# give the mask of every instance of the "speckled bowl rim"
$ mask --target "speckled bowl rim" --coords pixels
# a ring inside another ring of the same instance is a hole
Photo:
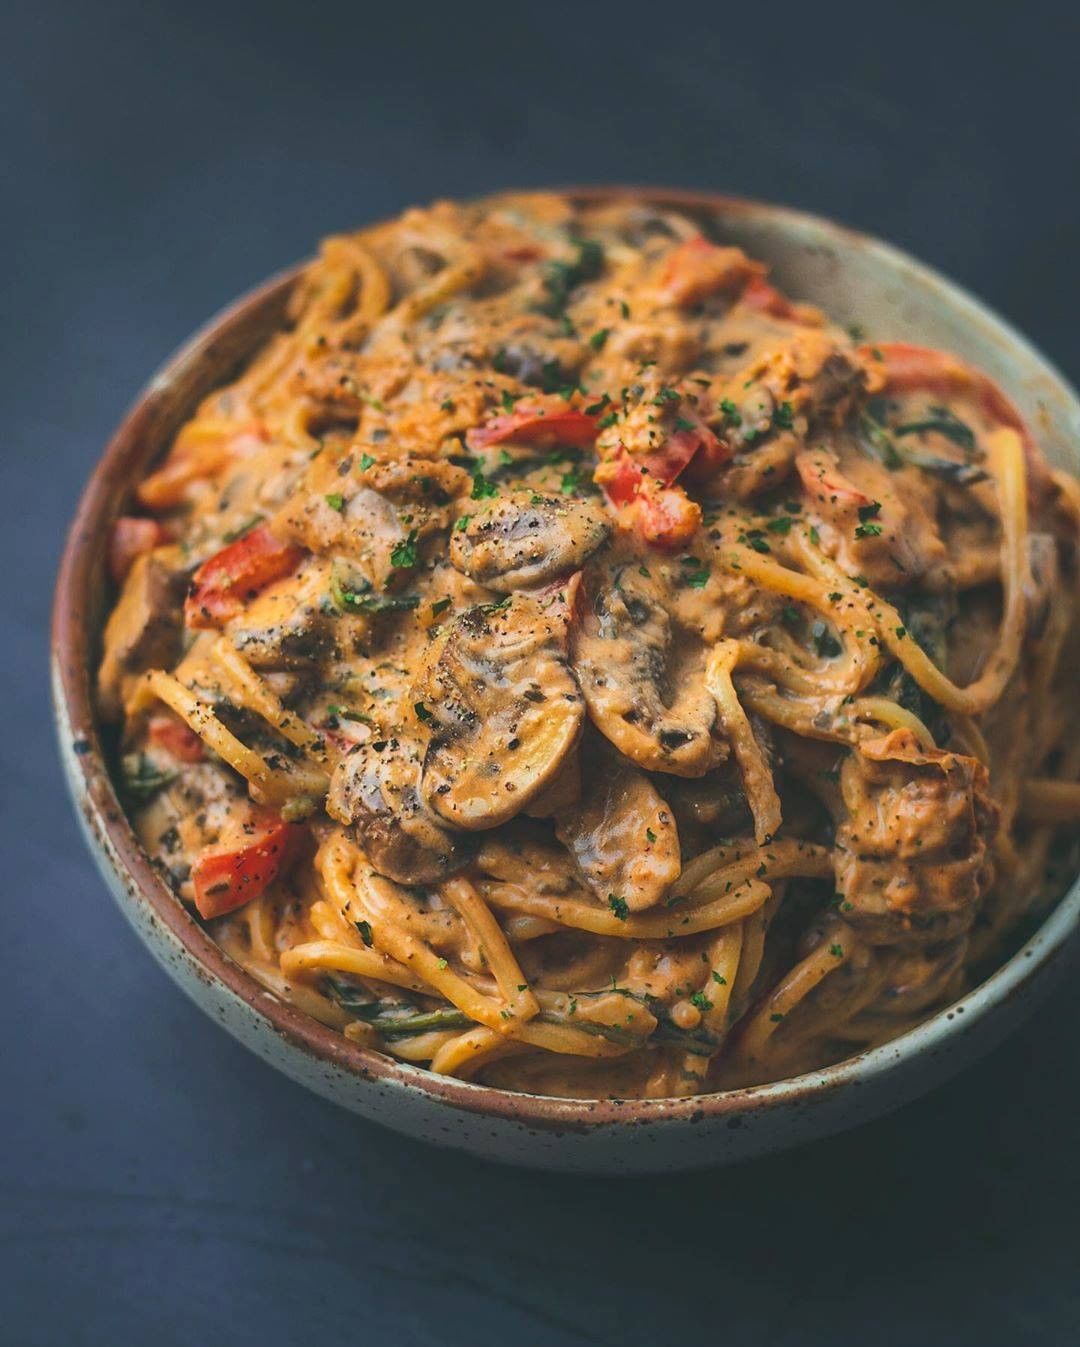
[[[54,599],[52,631],[54,705],[64,749],[77,759],[75,799],[101,856],[197,963],[203,975],[224,985],[288,1043],[363,1080],[399,1086],[463,1111],[544,1128],[590,1129],[609,1124],[625,1126],[771,1112],[874,1080],[916,1056],[936,1056],[953,1036],[1019,993],[1042,968],[1064,954],[1080,924],[1080,880],[1073,884],[1024,946],[969,994],[895,1040],[824,1069],[764,1085],[675,1099],[589,1100],[514,1092],[438,1075],[356,1044],[275,996],[226,955],[159,877],[133,832],[109,776],[93,707],[89,655],[97,635],[83,618],[92,606],[94,568],[101,564],[104,537],[120,493],[133,482],[139,435],[149,404],[200,359],[216,339],[283,298],[300,270],[299,266],[277,274],[218,314],[170,358],[134,402],[93,472],[81,496],[61,560]],[[1021,358],[1041,366],[1080,410],[1076,394],[1052,364],[1002,318],[938,272],[888,244],[807,212],[742,198],[673,189],[615,186],[560,189],[576,199],[596,202],[626,197],[729,217],[756,217],[831,234],[844,244],[854,243],[892,265],[900,264],[943,289],[954,312],[973,325],[991,323]]]

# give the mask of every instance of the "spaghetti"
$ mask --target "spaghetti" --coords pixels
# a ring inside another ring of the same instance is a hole
[[[122,724],[121,783],[143,842],[165,878],[255,978],[356,1042],[450,1073],[511,1088],[574,1096],[683,1095],[797,1074],[897,1035],[958,995],[1059,890],[1080,810],[1076,668],[1080,487],[1051,471],[1005,395],[955,356],[896,343],[860,347],[816,309],[786,299],[752,258],[711,238],[710,224],[634,200],[589,207],[557,196],[525,195],[412,211],[392,223],[329,240],[295,286],[287,321],[233,383],[209,396],[135,494],[144,516],[119,520],[110,561],[121,583],[105,634],[99,685],[102,712]]]

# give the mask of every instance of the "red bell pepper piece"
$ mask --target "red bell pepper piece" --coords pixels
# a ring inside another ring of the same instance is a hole
[[[841,472],[835,455],[826,451],[812,451],[796,454],[795,466],[802,483],[810,497],[824,504],[855,508],[866,507],[872,503],[871,498]]]
[[[645,476],[645,471],[640,461],[631,457],[624,449],[620,448],[616,457],[605,462],[597,472],[596,479],[613,505],[619,507],[631,504],[636,497]]]
[[[716,435],[695,412],[685,408],[680,411],[681,418],[692,423],[690,427],[673,431],[657,455],[647,455],[645,461],[651,473],[666,485],[671,485],[685,470],[692,478],[704,478],[733,457],[730,446]]]
[[[1014,430],[1020,435],[1026,460],[1029,489],[1036,498],[1052,490],[1052,477],[1021,414],[1001,388],[985,373],[950,353],[903,342],[888,342],[862,346],[858,351],[869,369],[880,371],[884,378],[884,391],[899,393],[923,391],[943,400],[951,395],[971,397],[989,421]]]
[[[701,520],[701,509],[678,485],[665,485],[646,471],[641,461],[620,450],[618,457],[604,466],[597,478],[611,503],[618,508],[634,506],[637,526],[644,540],[657,546],[673,548],[683,545],[696,532]]]
[[[755,275],[760,265],[752,262],[737,248],[720,246],[699,235],[684,241],[669,254],[660,277],[660,289],[669,302],[680,305],[696,304],[720,291],[737,289]]]
[[[539,260],[543,255],[543,251],[538,245],[528,244],[521,244],[502,250],[502,256],[510,262],[529,262]]]
[[[796,319],[800,316],[797,306],[771,284],[762,275],[754,275],[749,280],[740,297],[740,301],[749,308],[783,319]]]
[[[605,491],[615,504],[626,504],[634,497],[643,475],[647,474],[665,487],[670,486],[687,470],[693,468],[695,476],[704,476],[730,459],[732,454],[729,446],[715,434],[696,413],[684,408],[680,413],[682,419],[692,422],[691,426],[674,431],[655,452],[631,455],[620,447],[614,462],[616,467],[603,470],[600,475]]]
[[[206,758],[202,740],[191,728],[178,718],[173,716],[154,716],[149,720],[148,735],[151,743],[163,749],[179,761],[190,763],[200,762]]]
[[[960,394],[972,396],[988,418],[1017,430],[1029,444],[1030,435],[1021,415],[1005,393],[984,373],[950,353],[903,342],[889,342],[860,347],[860,353],[871,369],[878,368],[884,374],[886,390],[896,392],[925,391],[939,397]]]
[[[108,550],[108,562],[110,575],[117,584],[122,584],[137,557],[168,541],[168,532],[160,522],[154,519],[131,516],[119,516],[114,524]]]
[[[211,557],[195,573],[185,605],[185,620],[189,628],[210,628],[220,626],[240,612],[248,601],[269,584],[289,574],[303,557],[303,550],[293,544],[280,542],[264,525],[252,530]]]
[[[469,449],[481,450],[489,446],[512,440],[539,446],[557,445],[586,449],[594,444],[598,430],[596,417],[562,403],[557,407],[550,409],[535,403],[516,407],[512,412],[495,416],[482,425],[467,432],[466,439]]]
[[[679,486],[661,487],[649,480],[643,483],[636,499],[637,523],[643,539],[656,546],[671,549],[687,545],[701,524],[701,509]]]
[[[227,849],[214,847],[203,850],[191,870],[196,909],[204,919],[214,918],[236,909],[262,894],[290,859],[303,833],[299,825],[286,823],[273,811],[261,810],[255,812],[249,825],[252,831],[250,838],[238,847]]]

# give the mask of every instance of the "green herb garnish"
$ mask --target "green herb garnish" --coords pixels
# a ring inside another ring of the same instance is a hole
[[[613,893],[609,893],[607,900],[609,907],[617,919],[621,921],[626,921],[629,914],[629,909],[627,901],[622,897]]]
[[[417,530],[411,529],[406,538],[398,542],[393,548],[390,555],[390,563],[395,568],[407,568],[414,567],[418,564],[417,537]]]

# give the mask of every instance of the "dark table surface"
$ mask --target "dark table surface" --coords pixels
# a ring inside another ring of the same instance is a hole
[[[730,1171],[633,1181],[548,1177],[502,1170],[396,1138],[306,1094],[235,1045],[168,983],[113,909],[76,832],[51,745],[45,662],[46,609],[63,528],[107,433],[158,362],[225,300],[307,251],[318,236],[432,197],[505,186],[598,180],[696,185],[798,204],[889,237],[960,279],[1026,330],[1074,378],[1080,375],[1076,247],[1080,232],[1075,22],[1060,7],[1016,6],[996,20],[972,6],[891,6],[795,17],[779,6],[553,6],[387,6],[388,13],[353,4],[85,3],[6,5],[0,44],[5,152],[2,496],[3,610],[4,986],[0,1104],[0,1342],[25,1347],[380,1343],[661,1344],[1068,1344],[1080,1339],[1076,1052],[1080,1007],[1066,988],[1004,1049],[932,1096],[860,1131]]]

